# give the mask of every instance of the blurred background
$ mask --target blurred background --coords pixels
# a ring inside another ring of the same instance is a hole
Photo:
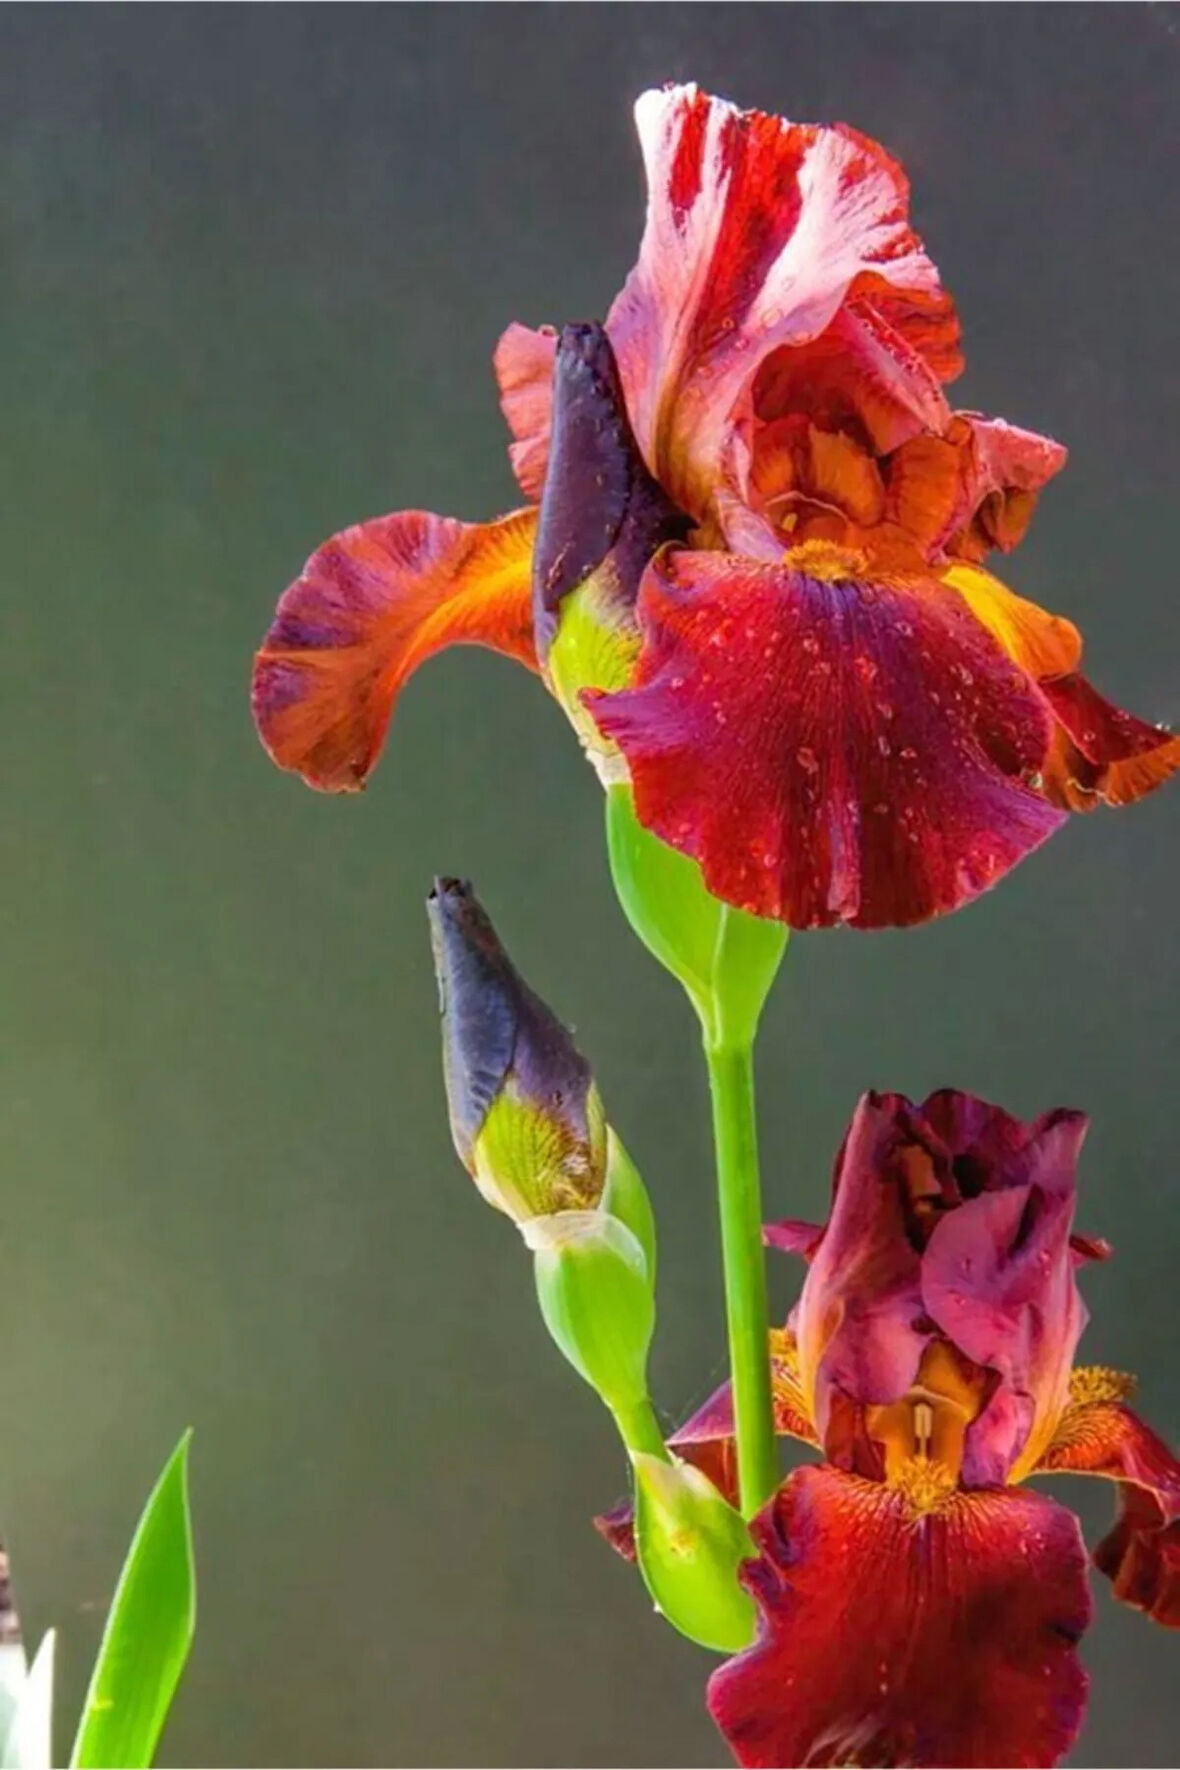
[[[65,1740],[137,1509],[182,1426],[191,1422],[200,1591],[197,1647],[164,1743],[164,1762],[205,1764],[708,1765],[726,1758],[701,1704],[709,1658],[668,1632],[588,1523],[626,1484],[607,1420],[543,1335],[516,1233],[480,1203],[448,1143],[423,897],[435,870],[471,875],[526,975],[575,1029],[658,1205],[663,1272],[655,1384],[669,1419],[700,1401],[722,1371],[723,1346],[705,1095],[688,1008],[623,926],[604,867],[600,794],[563,719],[534,680],[488,653],[448,653],[409,686],[386,758],[363,800],[323,799],[269,766],[247,714],[249,659],[280,591],[316,543],[347,522],[405,505],[484,519],[516,503],[488,357],[503,324],[602,315],[635,256],[643,214],[630,104],[645,84],[690,77],[747,105],[854,123],[898,152],[914,180],[916,220],[960,305],[970,363],[956,399],[1062,437],[1074,454],[1007,575],[1016,588],[1080,622],[1098,685],[1145,717],[1180,718],[1176,583],[1179,15],[1159,6],[668,6],[5,7],[0,13],[0,645],[4,770],[0,912],[0,1134],[3,1146],[0,1519],[29,1633],[60,1624]],[[797,937],[767,1014],[759,1061],[768,1211],[821,1213],[832,1155],[860,1090],[957,1084],[1028,1115],[1064,1102],[1091,1112],[1081,1222],[1118,1244],[1114,1263],[1088,1272],[1088,1358],[1139,1371],[1143,1409],[1165,1431],[1179,1426],[1176,1029],[1180,800],[1173,791],[1128,812],[1079,819],[969,912],[910,933]],[[1077,1765],[1174,1763],[1180,1714],[1174,1643],[1102,1592],[1085,1651],[1095,1688]],[[1100,1530],[1113,1493],[1058,1487]],[[785,1261],[773,1278],[783,1313],[797,1277]]]

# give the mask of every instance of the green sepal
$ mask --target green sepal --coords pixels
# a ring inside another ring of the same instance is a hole
[[[533,1251],[537,1292],[543,1318],[552,1338],[574,1368],[616,1414],[628,1415],[647,1402],[646,1364],[654,1326],[654,1302],[643,1245],[621,1220],[599,1209],[538,1217],[520,1225],[522,1237]]]
[[[742,1518],[701,1471],[679,1459],[666,1460],[642,1453],[631,1456],[635,1474],[634,1524],[637,1559],[645,1584],[658,1609],[677,1630],[698,1644],[718,1652],[735,1653],[749,1646],[756,1636],[756,1610],[752,1599],[738,1582],[738,1568],[758,1553]]]
[[[742,1048],[752,1043],[760,1015],[784,953],[789,931],[785,924],[755,916],[727,904],[709,893],[697,864],[642,827],[636,816],[631,786],[617,783],[607,791],[607,838],[612,875],[618,897],[635,932],[662,965],[680,981],[692,1001],[709,1044]]]
[[[602,1209],[625,1225],[637,1239],[644,1253],[649,1287],[654,1290],[656,1274],[656,1229],[653,1209],[644,1182],[617,1134],[608,1125],[607,1132],[606,1182],[601,1202]]]

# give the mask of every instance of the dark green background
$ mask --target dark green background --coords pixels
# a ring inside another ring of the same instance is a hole
[[[661,1625],[587,1521],[623,1489],[624,1467],[603,1416],[543,1336],[514,1232],[479,1202],[448,1144],[422,896],[435,869],[472,875],[523,969],[577,1031],[657,1201],[664,1253],[656,1384],[670,1416],[704,1396],[723,1361],[705,1102],[688,1010],[622,925],[603,866],[600,793],[560,715],[533,680],[486,653],[451,653],[410,686],[372,791],[359,802],[318,798],[263,758],[246,710],[250,655],[279,591],[318,540],[349,521],[405,504],[485,518],[515,503],[488,356],[503,323],[601,315],[633,259],[643,213],[630,101],[646,83],[689,76],[746,104],[854,122],[899,151],[914,178],[916,218],[961,306],[971,363],[959,399],[1062,436],[1074,453],[1009,574],[1016,587],[1080,621],[1098,684],[1146,716],[1180,715],[1176,567],[1180,13],[1160,6],[7,7],[0,11],[0,474],[3,544],[2,1238],[0,1510],[29,1630],[62,1627],[64,1741],[135,1510],[182,1426],[191,1422],[201,1591],[198,1645],[165,1744],[167,1761],[211,1764],[709,1764],[724,1756],[700,1703],[708,1660]],[[1081,1221],[1117,1243],[1117,1261],[1089,1274],[1089,1358],[1139,1370],[1146,1413],[1177,1426],[1175,1002],[1178,797],[1078,821],[975,908],[914,933],[797,938],[768,1013],[759,1061],[768,1207],[777,1214],[821,1211],[831,1155],[859,1090],[958,1084],[1028,1114],[1062,1102],[1091,1111]],[[1078,1765],[1174,1763],[1180,1730],[1174,1643],[1103,1594],[1086,1650],[1095,1692]],[[1073,1494],[1097,1529],[1113,1496],[1077,1482]]]

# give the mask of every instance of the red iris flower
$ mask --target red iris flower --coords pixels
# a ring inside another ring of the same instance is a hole
[[[600,413],[574,447],[554,368],[586,338],[510,326],[495,354],[516,476],[545,517],[532,505],[490,524],[468,524],[413,510],[355,525],[322,545],[284,596],[257,661],[253,704],[263,740],[276,762],[328,791],[359,787],[376,760],[401,685],[424,658],[450,643],[481,643],[539,670],[575,719],[607,778],[630,778],[641,823],[700,863],[707,886],[723,900],[796,926],[908,924],[954,908],[994,882],[1076,810],[1136,800],[1180,766],[1180,740],[1107,704],[1080,674],[1081,640],[1073,625],[1012,594],[981,567],[988,551],[1014,548],[1065,449],[1038,435],[948,405],[942,386],[961,370],[956,311],[908,218],[908,185],[898,164],[850,127],[801,125],[733,107],[687,86],[644,93],[635,112],[648,175],[648,216],[638,261],[609,313],[590,372]],[[549,667],[549,648],[579,574],[609,576],[612,599],[599,663],[570,688]],[[655,519],[627,522],[635,497]]]
[[[1081,1114],[1057,1110],[1028,1126],[969,1096],[944,1090],[917,1107],[895,1094],[863,1098],[836,1162],[831,1213],[826,1227],[791,1222],[767,1229],[767,1240],[808,1260],[808,1275],[788,1329],[771,1337],[778,1428],[821,1448],[825,1462],[795,1470],[751,1527],[760,1555],[742,1574],[760,1612],[759,1640],[712,1675],[708,1706],[741,1765],[1052,1765],[1077,1736],[1087,1682],[1074,1649],[1091,1616],[1083,1544],[1073,1513],[1022,1485],[1028,1476],[1059,1472],[1104,1475],[1120,1483],[1120,1517],[1093,1557],[1120,1597],[1170,1627],[1180,1623],[1180,1463],[1126,1405],[1133,1381],[1106,1368],[1073,1368],[1074,1350],[1087,1318],[1074,1278],[1077,1265],[1111,1250],[1072,1232],[1076,1159],[1087,1123]],[[730,1397],[724,1388],[671,1441],[735,1498]],[[626,1553],[625,1521],[617,1515],[601,1524]]]

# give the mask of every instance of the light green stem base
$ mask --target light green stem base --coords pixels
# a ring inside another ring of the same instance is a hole
[[[732,1377],[741,1515],[749,1519],[766,1503],[778,1484],[777,1452],[774,1434],[768,1336],[769,1327],[754,1100],[752,1051],[750,1045],[730,1046],[705,1041],[705,1053],[709,1073],[717,1167],[728,1336]]]
[[[614,1415],[620,1435],[628,1452],[645,1453],[666,1462],[670,1460],[657,1419],[650,1401],[646,1400],[631,1408],[614,1410]]]

